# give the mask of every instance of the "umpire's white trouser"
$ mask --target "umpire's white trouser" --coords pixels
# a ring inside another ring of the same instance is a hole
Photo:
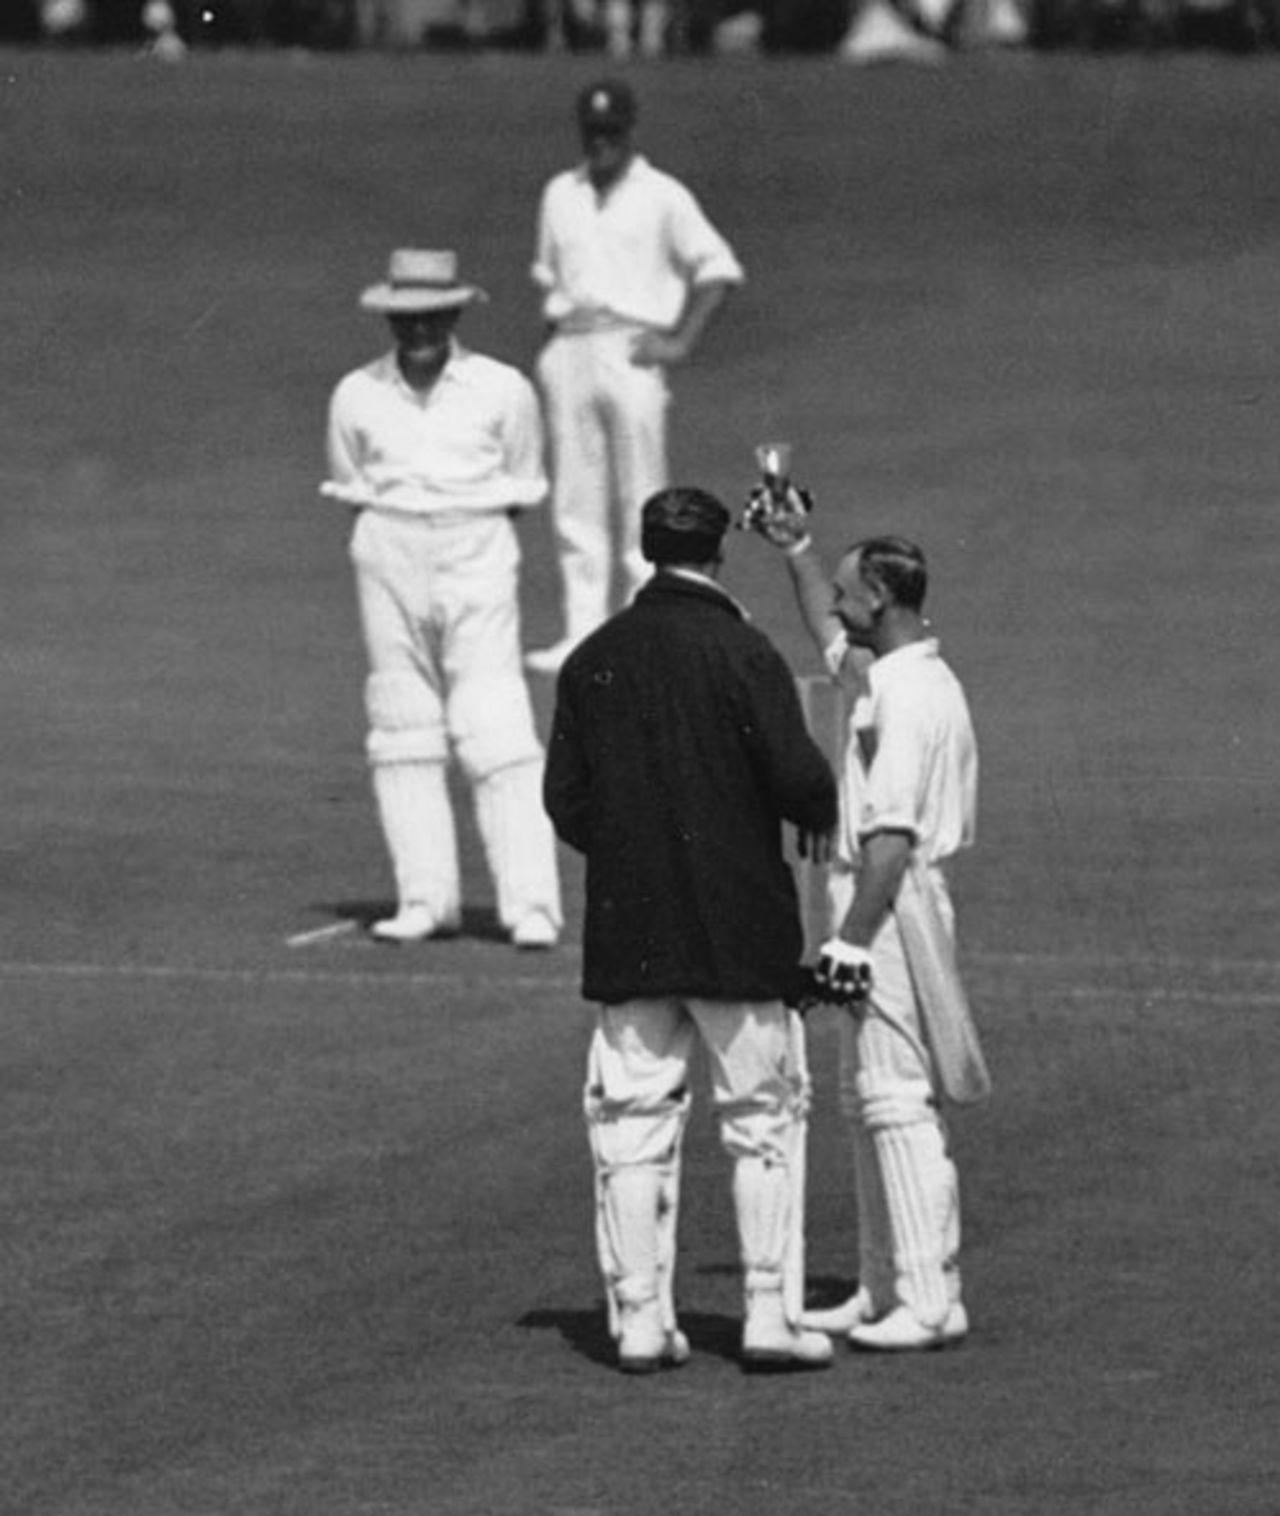
[[[804,1143],[808,1102],[808,1079],[800,1020],[779,1002],[743,1003],[669,998],[601,1008],[590,1047],[584,1106],[596,1177],[597,1245],[613,1324],[620,1306],[659,1298],[669,1331],[676,1325],[672,1295],[682,1136],[689,1109],[691,1066],[697,1041],[705,1046],[722,1143],[734,1162],[733,1195],[746,1290],[783,1290],[789,1318],[798,1319],[803,1268]]]
[[[542,351],[535,366],[549,430],[553,475],[552,503],[563,585],[566,636],[576,642],[600,625],[609,614],[615,519],[623,603],[628,602],[651,571],[640,551],[640,509],[648,497],[668,484],[667,445],[668,384],[662,368],[636,366],[629,357],[640,328],[620,328],[590,333],[554,335]]]
[[[869,1290],[876,1315],[902,1303],[927,1327],[940,1327],[951,1305],[960,1299],[960,1214],[958,1180],[939,1106],[934,1075],[896,918],[889,916],[873,943],[873,994],[862,1013],[841,1018],[839,1097],[852,1136],[859,1236],[859,1283]],[[833,919],[842,921],[852,897],[838,872],[833,872]]]
[[[445,763],[455,756],[474,789],[478,827],[497,894],[499,918],[508,929],[534,910],[546,913],[558,928],[561,916],[554,834],[540,802],[543,756],[520,663],[517,582],[520,547],[506,513],[436,518],[367,510],[358,516],[350,545],[370,673],[366,687],[368,759],[401,904],[425,903],[441,921],[457,920],[460,910],[456,841],[445,781]]]

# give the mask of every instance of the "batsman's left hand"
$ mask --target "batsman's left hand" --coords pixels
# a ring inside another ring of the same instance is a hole
[[[873,980],[871,955],[867,949],[856,946],[836,937],[828,940],[822,945],[814,972],[814,979],[821,993],[834,1005],[850,1007],[861,1006],[870,996]]]

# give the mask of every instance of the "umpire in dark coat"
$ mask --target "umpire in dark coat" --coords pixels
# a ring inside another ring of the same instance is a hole
[[[680,488],[661,491],[644,508],[642,550],[658,570],[628,607],[581,644],[561,671],[543,795],[560,838],[587,857],[583,994],[590,1001],[615,1003],[645,996],[677,994],[756,1000],[788,996],[795,988],[803,941],[794,878],[781,848],[784,821],[815,835],[832,829],[836,815],[834,780],[824,755],[807,737],[792,674],[771,642],[747,621],[740,605],[714,582],[729,512],[706,492]]]
[[[792,675],[781,656],[717,582],[729,512],[705,490],[671,487],[650,498],[642,510],[642,551],[657,571],[628,607],[582,642],[561,669],[544,785],[545,806],[562,840],[586,856],[583,996],[601,1005],[590,1056],[585,1105],[597,1177],[598,1243],[621,1367],[634,1371],[684,1362],[689,1348],[676,1326],[671,1286],[681,1138],[687,1113],[690,1057],[699,1038],[706,1048],[723,1143],[735,1161],[734,1194],[747,1291],[743,1352],[746,1367],[819,1367],[830,1360],[829,1343],[799,1329],[790,1283],[802,1224],[804,1074],[802,1032],[784,1002],[798,989],[803,941],[796,887],[782,848],[784,822],[812,841],[829,836],[837,819],[836,787],[829,765],[806,731]]]

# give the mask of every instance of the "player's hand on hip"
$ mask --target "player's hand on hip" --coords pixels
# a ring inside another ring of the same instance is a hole
[[[665,367],[680,364],[689,356],[688,346],[683,340],[670,334],[655,330],[647,330],[640,333],[633,342],[631,352],[631,363],[641,367]]]
[[[814,980],[820,991],[834,1005],[857,1008],[866,1002],[870,995],[873,983],[871,955],[867,949],[856,946],[837,937],[829,939],[822,944],[814,971]]]

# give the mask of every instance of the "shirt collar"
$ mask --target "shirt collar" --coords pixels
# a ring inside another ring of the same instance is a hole
[[[606,193],[606,199],[637,175],[643,176],[649,169],[649,162],[640,152],[634,152],[623,172]],[[595,192],[588,175],[587,166],[584,160],[577,166],[576,175],[581,184]]]
[[[455,337],[450,339],[450,354],[430,393],[441,383],[454,383],[465,379],[465,364],[470,352]],[[382,359],[383,375],[386,380],[406,395],[418,399],[422,398],[421,394],[406,382],[398,364],[396,351],[393,347]]]
[[[925,637],[902,646],[878,658],[870,665],[869,678],[873,688],[894,676],[896,670],[914,663],[939,657],[939,643],[937,637]]]
[[[728,603],[744,621],[750,621],[750,616],[744,605],[720,584],[716,579],[687,567],[671,565],[663,567],[655,571],[653,582],[657,583],[664,580],[677,580],[702,589],[711,591],[717,598]]]

